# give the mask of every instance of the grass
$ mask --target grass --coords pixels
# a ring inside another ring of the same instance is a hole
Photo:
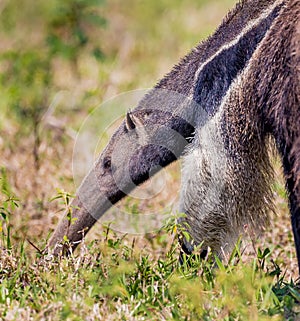
[[[36,167],[33,153],[34,136],[27,122],[22,122],[10,113],[10,106],[5,106],[5,113],[2,109],[6,102],[0,97],[0,213],[0,320],[216,320],[299,320],[299,289],[297,285],[297,265],[283,180],[279,163],[275,163],[277,179],[273,187],[277,215],[272,218],[272,226],[267,228],[264,235],[247,237],[223,263],[212,257],[202,261],[195,257],[187,258],[182,266],[178,264],[180,250],[178,245],[175,224],[172,220],[156,232],[139,235],[125,235],[98,224],[86,238],[85,242],[71,257],[55,259],[42,253],[48,238],[68,204],[69,195],[75,192],[72,173],[72,157],[74,138],[84,119],[102,102],[123,91],[152,86],[182,56],[216,27],[228,9],[233,6],[235,0],[217,1],[197,1],[191,0],[177,1],[125,1],[112,0],[103,5],[101,13],[107,21],[106,28],[100,30],[100,44],[106,58],[99,62],[83,54],[78,57],[78,73],[75,77],[68,62],[58,58],[52,62],[54,83],[57,93],[54,98],[55,106],[49,118],[42,119],[40,126],[39,167]],[[134,214],[150,211],[163,211],[178,192],[180,184],[180,163],[169,166],[167,183],[160,194],[151,200],[137,200],[133,197],[125,199],[117,207]],[[2,41],[0,49],[13,47],[15,37],[7,37],[0,31]],[[41,27],[39,33],[28,36],[28,42],[40,40]],[[101,125],[107,127],[104,116]],[[32,30],[30,22],[26,30]]]
[[[165,233],[175,226],[166,226],[149,242],[143,241],[143,248],[139,247],[137,238],[121,237],[109,229],[104,230],[101,236],[95,241],[83,245],[80,251],[68,258],[55,259],[48,255],[43,255],[37,251],[34,255],[28,255],[24,249],[24,242],[10,249],[7,237],[2,239],[1,249],[0,298],[0,314],[4,320],[282,320],[284,316],[289,320],[296,320],[300,295],[297,287],[292,281],[286,282],[283,274],[278,265],[273,261],[270,249],[258,250],[257,257],[244,264],[238,245],[226,264],[213,257],[201,261],[196,257],[185,257],[182,265],[178,265],[178,244],[176,238]]]

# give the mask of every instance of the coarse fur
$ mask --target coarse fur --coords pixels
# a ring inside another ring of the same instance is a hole
[[[185,252],[189,254],[193,251],[193,245],[201,244],[204,251],[209,246],[215,253],[221,257],[232,250],[238,238],[247,229],[249,233],[262,231],[269,221],[269,212],[273,210],[272,193],[270,186],[273,175],[273,171],[269,159],[269,145],[266,141],[263,145],[257,137],[247,135],[245,140],[232,141],[231,138],[235,136],[236,124],[228,120],[229,113],[226,104],[222,104],[214,117],[204,126],[196,130],[195,141],[189,145],[183,158],[182,183],[180,202],[180,211],[186,214],[184,221],[188,223],[188,229],[192,238],[191,243],[184,239],[182,245]],[[238,132],[243,132],[243,126]]]
[[[138,106],[130,112],[98,159],[94,167],[84,180],[73,203],[73,218],[77,218],[72,225],[65,215],[47,245],[57,254],[62,250],[61,244],[66,235],[74,249],[94,223],[113,204],[117,202],[136,186],[149,178],[150,173],[154,173],[183,155],[184,161],[180,207],[182,211],[186,213],[192,237],[196,244],[204,243],[218,253],[232,246],[245,225],[251,226],[255,229],[263,227],[268,217],[267,213],[271,205],[270,181],[272,177],[272,170],[269,163],[268,150],[269,137],[274,136],[282,156],[290,193],[298,189],[295,201],[291,195],[291,211],[296,213],[299,228],[294,229],[300,236],[299,208],[299,176],[290,180],[291,173],[299,173],[299,141],[286,149],[282,132],[287,129],[278,118],[276,106],[270,102],[268,110],[266,106],[268,100],[264,98],[263,90],[280,90],[280,84],[276,89],[269,78],[274,70],[265,70],[266,74],[260,72],[269,65],[262,60],[269,58],[267,45],[281,39],[279,16],[295,1],[281,0],[245,0],[237,4],[234,10],[230,12],[213,35],[194,49],[142,99]],[[184,251],[191,252],[194,247],[187,242],[183,242]],[[278,53],[276,70],[284,67]]]
[[[197,245],[204,241],[204,246],[209,246],[220,255],[232,247],[245,225],[250,226],[255,230],[261,229],[268,220],[268,213],[272,206],[272,193],[270,187],[272,176],[269,151],[270,139],[274,139],[282,160],[288,193],[292,224],[297,252],[298,262],[300,262],[300,99],[300,1],[294,0],[286,2],[280,14],[250,59],[248,65],[232,84],[222,102],[217,115],[209,125],[215,129],[201,129],[195,137],[199,137],[189,149],[185,158],[183,186],[181,198],[181,210],[187,214],[186,220],[189,224],[193,240]],[[193,250],[193,245],[185,240],[182,247],[188,253]],[[212,150],[220,150],[217,156]]]
[[[246,114],[244,124],[247,124],[246,131],[241,135],[236,135],[236,139],[252,136],[256,137],[256,142],[265,146],[268,136],[273,137],[282,160],[288,195],[293,230],[298,258],[300,263],[300,169],[299,165],[300,153],[300,38],[300,0],[291,0],[286,2],[281,13],[251,59],[248,67],[243,73],[239,84],[233,88],[226,102],[227,105],[233,107],[234,119],[242,110]],[[233,122],[233,117],[227,121],[236,128],[240,122],[240,118]]]

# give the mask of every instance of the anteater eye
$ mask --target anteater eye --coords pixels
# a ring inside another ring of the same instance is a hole
[[[103,161],[103,168],[108,170],[109,169],[111,168],[111,159],[109,157],[105,157]]]

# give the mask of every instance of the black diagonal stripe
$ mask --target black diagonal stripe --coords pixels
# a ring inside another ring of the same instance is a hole
[[[246,33],[239,41],[229,48],[225,48],[217,56],[204,66],[200,73],[196,82],[193,98],[209,115],[214,115],[217,111],[223,98],[234,80],[240,72],[244,69],[252,55],[267,32],[280,11],[282,4],[280,4],[265,18]]]

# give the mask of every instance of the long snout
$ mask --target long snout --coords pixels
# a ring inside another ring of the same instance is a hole
[[[98,180],[94,168],[84,179],[77,192],[76,197],[71,203],[50,239],[47,246],[47,251],[49,251],[55,255],[66,254],[77,247],[90,229],[96,222],[113,204],[113,201],[106,195],[118,195],[118,199],[121,199],[123,195],[115,188],[115,189],[103,191],[101,187],[101,180]]]

